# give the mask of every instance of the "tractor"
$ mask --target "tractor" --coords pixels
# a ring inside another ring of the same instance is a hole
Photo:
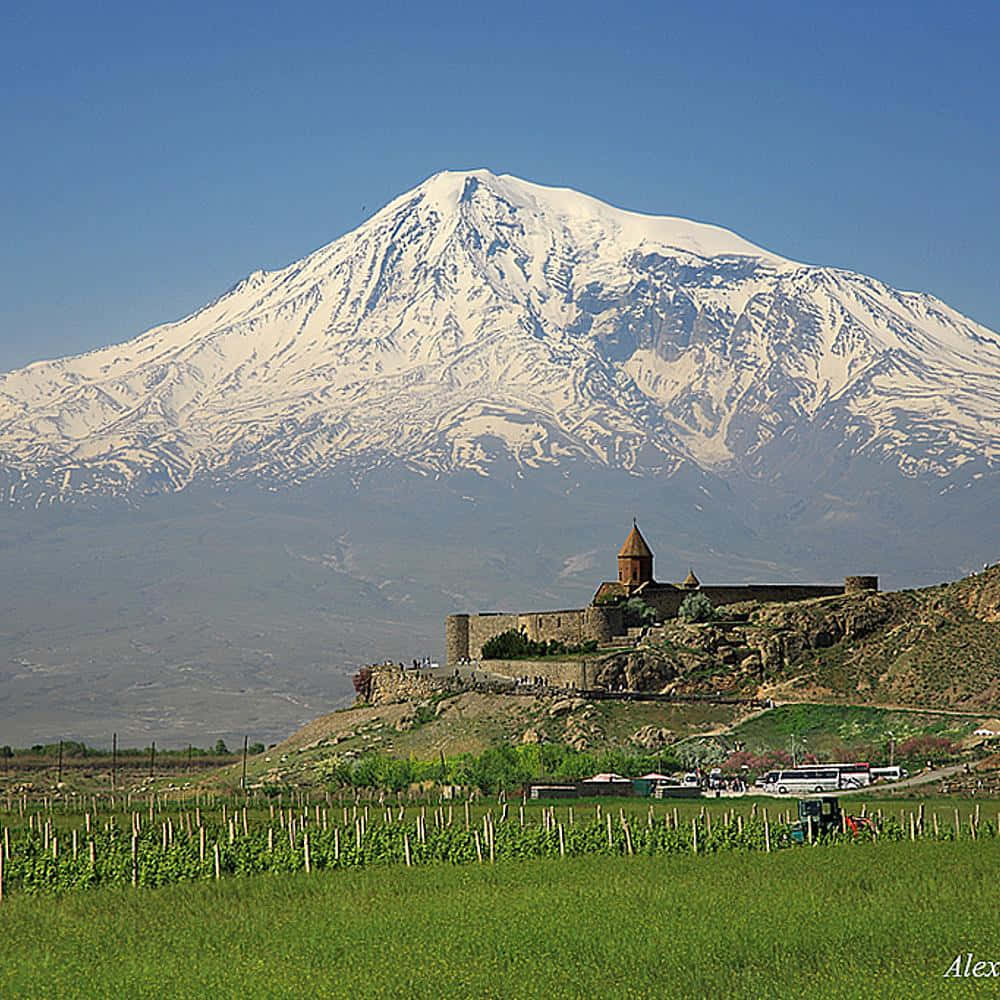
[[[831,836],[842,830],[856,836],[865,831],[874,833],[874,824],[866,817],[852,816],[844,814],[836,797],[823,797],[797,800],[798,821],[791,826],[791,839],[793,843],[802,844],[824,836]]]

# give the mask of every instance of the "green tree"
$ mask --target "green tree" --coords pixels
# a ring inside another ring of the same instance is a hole
[[[709,622],[717,619],[717,610],[705,594],[697,592],[686,596],[681,604],[677,615],[680,620],[686,622]]]
[[[214,748],[215,754],[220,755],[228,754],[229,751],[224,740],[220,738],[216,742]]]
[[[656,618],[655,610],[651,607],[641,598],[633,597],[626,602],[623,609],[623,618],[625,627],[641,627],[654,623]]]

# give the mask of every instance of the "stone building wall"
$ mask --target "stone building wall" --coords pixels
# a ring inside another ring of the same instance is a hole
[[[846,589],[842,586],[813,585],[750,584],[737,586],[701,586],[699,592],[703,593],[717,606],[748,601],[786,603],[823,597],[843,595]]]
[[[470,615],[468,652],[465,656],[475,659],[479,658],[483,643],[494,636],[511,629],[517,629],[519,625],[518,614],[494,613],[484,613],[486,614]]]
[[[446,620],[446,664],[454,664],[463,659],[479,659],[482,646],[488,639],[508,630],[523,630],[529,639],[536,642],[557,640],[574,646],[593,639],[601,643],[608,642],[613,636],[624,634],[623,613],[621,607],[586,607],[588,608],[511,614],[505,613],[489,613],[474,615],[451,615]]]
[[[584,657],[574,660],[486,660],[481,662],[479,669],[513,679],[523,678],[529,681],[539,677],[544,678],[548,684],[557,687],[571,687],[582,689],[591,687],[599,667],[595,659]]]
[[[423,675],[416,671],[404,669],[396,664],[372,664],[371,689],[368,701],[371,705],[388,704],[396,702],[419,701],[447,689],[447,684],[439,679]]]

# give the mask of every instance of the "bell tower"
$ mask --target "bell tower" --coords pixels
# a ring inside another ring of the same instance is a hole
[[[618,581],[630,590],[653,580],[653,554],[638,528],[634,518],[633,526],[618,554]]]

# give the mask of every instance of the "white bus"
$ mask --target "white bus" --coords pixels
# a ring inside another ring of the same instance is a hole
[[[816,793],[826,791],[835,791],[840,789],[840,771],[835,767],[817,765],[793,768],[771,773],[766,777],[769,779],[765,787],[782,795],[792,793]]]
[[[804,792],[845,791],[870,786],[872,778],[870,766],[866,763],[820,763],[771,772],[766,775],[763,781],[764,789],[781,794],[793,792]]]
[[[892,766],[877,767],[871,769],[871,780],[893,781],[897,781],[907,776],[908,772],[897,764]]]

